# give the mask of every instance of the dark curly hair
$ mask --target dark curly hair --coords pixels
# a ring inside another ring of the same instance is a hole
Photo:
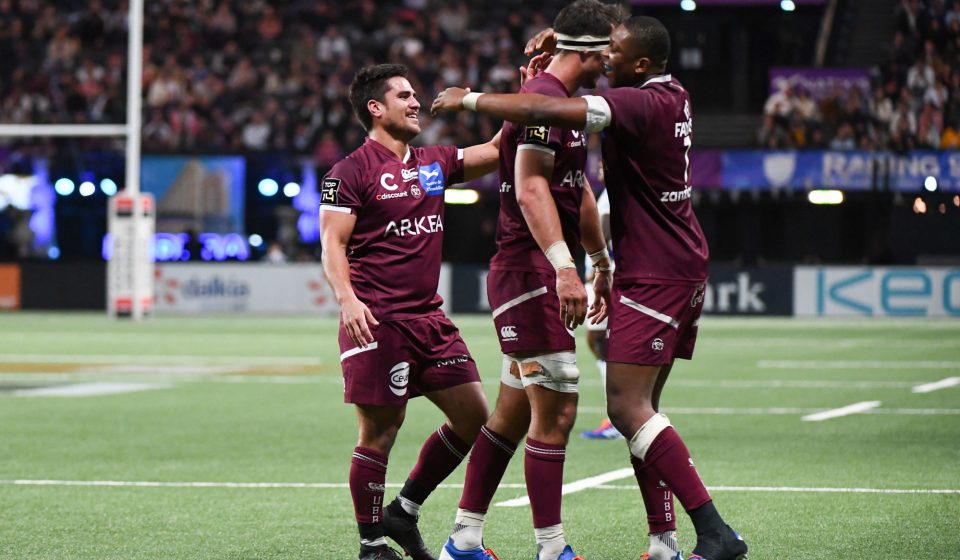
[[[384,103],[384,96],[388,88],[387,81],[394,77],[407,77],[409,70],[404,64],[380,64],[363,68],[356,75],[349,88],[349,98],[355,113],[365,130],[369,131],[372,126],[372,117],[367,108],[368,100],[374,100]]]

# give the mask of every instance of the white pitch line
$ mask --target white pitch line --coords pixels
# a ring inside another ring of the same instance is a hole
[[[960,377],[949,377],[939,381],[915,386],[911,389],[913,393],[927,393],[942,389],[948,388],[960,385]]]
[[[70,384],[45,387],[17,389],[10,392],[11,396],[24,397],[90,397],[121,394],[144,391],[171,388],[170,384],[146,383],[108,383],[99,382],[93,383]]]
[[[247,365],[297,365],[314,366],[324,364],[322,359],[311,357],[224,355],[216,356],[168,355],[112,355],[72,354],[57,355],[41,354],[2,354],[0,358],[0,363],[69,363],[112,364],[141,364],[145,363],[158,364],[222,364],[242,366]]]
[[[578,492],[590,488],[596,487],[611,481],[633,476],[634,472],[633,468],[625,468],[599,475],[579,480],[562,486],[562,495]],[[493,505],[503,507],[515,507],[526,506],[530,504],[529,496],[525,496],[518,498],[499,502]]]
[[[756,363],[757,368],[776,369],[900,369],[904,370],[919,369],[953,369],[960,370],[960,361],[898,361],[876,360],[761,360]]]
[[[784,407],[780,408],[722,407],[664,407],[663,412],[672,414],[695,415],[803,415],[826,412],[824,408],[796,408]],[[861,414],[876,415],[960,415],[960,409],[910,408],[876,408],[862,411]],[[586,414],[592,413],[603,414],[607,412],[605,407],[598,407],[582,406],[578,408],[578,412]]]
[[[316,483],[294,482],[212,482],[198,481],[194,482],[160,481],[65,480],[23,479],[15,480],[0,480],[0,485],[31,486],[63,486],[86,487],[123,487],[146,488],[234,488],[249,489],[272,488],[314,489],[349,489],[349,483]],[[518,489],[525,488],[525,484],[515,483],[503,483],[499,488]],[[463,484],[441,484],[438,488],[451,489],[463,489]],[[388,483],[384,486],[391,488],[403,488],[403,483]]]
[[[821,421],[859,413],[879,407],[881,403],[880,401],[866,401],[857,403],[838,408],[807,415],[801,418],[805,421]]]
[[[50,480],[18,479],[16,480],[0,480],[0,485],[27,486],[109,487],[156,488],[214,488],[237,489],[348,489],[349,483],[263,482],[187,482],[84,480]],[[960,489],[914,489],[890,488],[822,487],[766,486],[709,486],[708,491],[790,493],[854,493],[877,494],[960,494]],[[590,487],[599,490],[637,490],[636,485],[619,485],[601,484]],[[503,483],[498,487],[508,489],[523,489],[526,485],[519,483]],[[463,488],[463,484],[441,484],[438,488],[458,490]],[[386,483],[387,488],[402,488],[403,483]]]
[[[736,492],[762,492],[785,493],[850,493],[875,494],[960,494],[960,489],[902,489],[825,487],[753,486],[711,486],[707,488],[711,492],[723,491]],[[602,485],[595,488],[603,490],[635,490],[637,486],[623,485]]]

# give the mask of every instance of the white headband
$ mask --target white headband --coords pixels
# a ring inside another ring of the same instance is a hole
[[[586,35],[574,36],[558,33],[556,35],[558,49],[587,52],[602,51],[608,46],[610,41],[609,36],[598,36]]]

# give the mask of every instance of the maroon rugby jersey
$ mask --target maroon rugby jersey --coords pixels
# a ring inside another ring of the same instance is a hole
[[[502,131],[499,155],[501,189],[497,236],[497,252],[491,261],[490,269],[526,271],[539,270],[554,272],[553,268],[531,233],[517,201],[514,171],[517,152],[522,149],[537,149],[546,150],[554,154],[554,169],[549,181],[550,190],[556,205],[564,239],[573,254],[580,243],[579,220],[587,152],[586,147],[586,135],[580,131],[563,130],[556,127],[524,126],[506,122]],[[566,87],[553,75],[544,73],[526,83],[520,91],[560,97],[569,97]]]
[[[421,316],[438,311],[443,302],[437,292],[441,263],[445,186],[463,181],[463,151],[451,146],[411,147],[403,161],[382,144],[368,138],[363,145],[335,165],[323,179],[320,206],[321,212],[339,211],[355,214],[356,222],[348,246],[347,257],[350,264],[350,280],[358,299],[368,306],[377,320],[397,320]]]
[[[613,121],[603,132],[602,152],[611,208],[611,230],[617,263],[615,280],[623,280],[691,284],[703,282],[707,276],[708,246],[691,204],[692,179],[690,175],[689,154],[692,137],[692,115],[689,93],[668,74],[649,79],[641,86],[613,88],[600,94],[610,106]]]

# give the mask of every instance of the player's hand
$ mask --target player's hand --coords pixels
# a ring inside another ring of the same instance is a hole
[[[594,300],[588,311],[587,317],[591,324],[598,324],[605,320],[609,315],[611,294],[611,275],[610,271],[601,271],[597,270],[593,278]]]
[[[354,297],[352,300],[347,301],[342,304],[340,312],[341,320],[347,333],[350,338],[358,347],[365,348],[375,340],[370,327],[379,325],[379,323],[374,317],[368,307],[358,299]]]
[[[557,277],[556,288],[560,305],[560,317],[565,327],[572,330],[583,323],[586,315],[587,299],[585,290],[575,268],[564,268],[557,271]]]
[[[447,111],[454,112],[463,110],[463,98],[471,90],[467,88],[450,87],[439,93],[433,102],[431,108],[431,115],[436,116],[442,111]]]
[[[539,50],[545,53],[553,53],[556,48],[556,34],[552,28],[547,28],[537,34],[527,42],[524,51],[525,56],[530,56],[535,52]]]
[[[520,79],[521,86],[538,75],[543,72],[552,60],[553,55],[546,53],[542,53],[530,59],[526,66],[520,66],[519,68],[521,80]]]

